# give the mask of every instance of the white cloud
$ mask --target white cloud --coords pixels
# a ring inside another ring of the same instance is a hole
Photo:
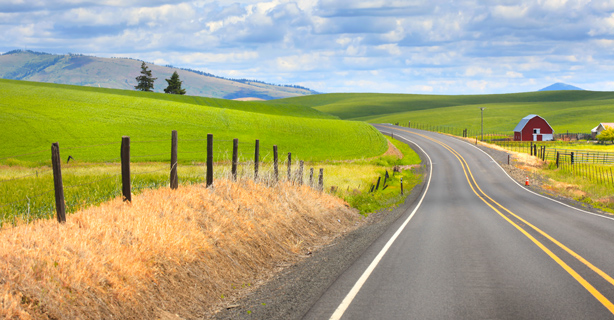
[[[492,69],[490,68],[486,68],[475,66],[471,66],[466,69],[466,70],[464,75],[469,77],[480,76],[488,76],[492,74]]]
[[[513,71],[509,71],[504,75],[509,78],[523,78],[523,74],[518,72]]]
[[[361,1],[339,0],[246,0],[238,3],[233,0],[189,1],[135,0],[90,0],[14,1],[0,0],[0,53],[22,48],[58,53],[79,52],[102,56],[129,56],[161,64],[169,64],[235,77],[260,79],[264,81],[314,85],[320,91],[348,91],[474,93],[523,90],[555,79],[584,84],[588,87],[611,87],[608,80],[614,68],[614,0],[455,1],[444,4],[435,1],[401,0],[373,0]]]

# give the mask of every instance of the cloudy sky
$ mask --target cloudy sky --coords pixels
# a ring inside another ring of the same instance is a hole
[[[447,1],[379,0],[207,1],[119,0],[0,0],[0,52],[21,49],[58,53],[81,53],[104,57],[130,57],[165,65],[192,68],[227,77],[256,79],[279,84],[298,84],[323,92],[372,92],[462,94],[534,91],[556,82],[563,82],[591,90],[614,91],[614,0],[512,0],[465,0]]]

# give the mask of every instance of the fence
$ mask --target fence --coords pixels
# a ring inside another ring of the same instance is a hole
[[[614,164],[614,152],[581,150],[577,149],[557,148],[561,141],[574,141],[586,139],[592,139],[592,135],[584,133],[570,133],[554,134],[554,137],[557,142],[519,142],[513,141],[513,135],[508,132],[485,131],[483,135],[483,141],[488,142],[509,150],[529,154],[551,163],[561,172],[569,174],[575,177],[583,177],[594,183],[609,186],[614,186],[614,178],[611,167],[606,167]],[[436,132],[440,132],[454,135],[462,137],[474,137],[481,140],[482,134],[481,130],[474,130],[462,129],[446,126],[439,126],[417,123],[413,123],[409,120],[407,127]],[[396,125],[400,125],[397,121]]]
[[[479,140],[491,142],[496,141],[513,141],[514,137],[513,132],[509,131],[504,131],[488,130],[460,128],[449,126],[425,124],[426,123],[419,123],[408,121],[406,125],[398,122],[394,124],[422,130],[445,133],[461,137],[471,138],[475,138]],[[556,133],[552,135],[555,141],[568,141],[589,140],[594,139],[591,133],[573,133],[568,132],[564,133]]]
[[[5,197],[1,199],[0,210],[4,211],[0,224],[7,221],[7,212],[23,210],[27,215],[25,219],[30,220],[31,205],[39,205],[42,212],[55,211],[57,220],[63,223],[66,219],[66,202],[64,189],[77,189],[96,184],[96,192],[100,194],[86,200],[78,199],[78,204],[83,205],[101,202],[119,195],[126,201],[131,201],[135,183],[134,179],[140,176],[167,174],[168,180],[164,181],[145,180],[138,183],[137,190],[167,185],[172,189],[177,189],[179,182],[178,169],[180,165],[178,154],[179,141],[177,131],[172,131],[170,142],[170,153],[146,154],[131,155],[131,137],[123,136],[121,142],[108,143],[90,146],[81,146],[66,149],[71,150],[104,147],[120,148],[120,157],[104,160],[102,164],[109,167],[113,173],[105,173],[101,179],[99,175],[83,184],[83,180],[74,179],[74,175],[69,175],[69,182],[79,182],[66,184],[66,176],[62,176],[62,167],[59,143],[53,143],[51,147],[51,169],[33,169],[34,172],[8,179],[0,180],[0,185],[4,190]],[[255,144],[246,143],[254,146],[254,162],[239,163],[239,139],[218,141],[225,143],[232,142],[232,158],[219,154],[217,165],[223,165],[223,160],[230,159],[230,178],[236,180],[240,177],[239,170],[242,164],[241,176],[245,174],[245,165],[253,163],[253,179],[261,182],[265,178],[262,170],[263,158],[270,158],[270,154],[261,155],[260,140],[255,140]],[[206,151],[181,152],[190,156],[206,153],[205,170],[200,178],[188,177],[185,182],[205,182],[207,187],[213,185],[214,173],[214,144],[213,135],[209,134],[206,139],[180,140],[189,142],[198,141],[206,141]],[[171,156],[163,162],[170,163],[170,167],[148,169],[132,172],[131,159],[149,159],[166,155]],[[286,162],[287,168],[286,181],[303,185],[304,161],[296,161],[299,167],[293,170],[292,155],[289,151]],[[278,148],[275,144],[272,149],[273,157],[273,172],[268,175],[275,183],[280,182]],[[64,169],[72,170],[97,166],[96,164],[76,163],[73,156],[69,155]],[[310,167],[309,185],[323,191],[324,186],[323,167],[319,171],[318,183],[314,184],[314,170]],[[11,188],[16,183],[25,181],[30,184],[25,189],[31,191],[27,194],[11,193]],[[39,156],[47,151],[40,150],[33,152],[6,157],[1,160],[32,156]],[[53,180],[53,187],[45,191],[31,192],[42,186],[51,179]],[[54,206],[48,202],[37,200],[54,193]],[[137,141],[140,144],[168,142],[168,140]],[[79,207],[71,203],[72,208]]]

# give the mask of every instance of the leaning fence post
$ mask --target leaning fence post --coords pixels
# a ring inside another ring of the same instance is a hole
[[[302,159],[299,163],[298,177],[298,181],[299,185],[303,185],[303,172],[304,162]]]
[[[178,135],[176,130],[172,130],[171,153],[171,160],[170,183],[170,188],[173,189],[177,189],[178,187],[177,164],[178,159],[177,158]]]
[[[323,189],[323,184],[324,186],[323,179],[323,175],[324,169],[322,168],[320,168],[319,173],[319,190],[322,191]]]
[[[235,180],[236,182],[237,177],[237,173],[238,153],[238,139],[234,138],[236,139],[233,139],[233,149],[232,162],[231,173],[233,180]]]
[[[207,160],[206,183],[207,188],[213,184],[213,135],[211,134],[207,134]]]
[[[122,136],[121,152],[121,156],[122,188],[122,192],[124,201],[131,201],[131,187],[130,164],[130,136]]]
[[[259,141],[257,138],[255,141],[255,148],[254,167],[254,180],[257,180],[258,178],[259,164]]]
[[[62,223],[66,223],[65,210],[65,202],[64,198],[63,185],[61,173],[61,160],[59,150],[59,145],[57,141],[56,143],[52,143],[51,149],[52,153],[52,162],[54,182],[55,196],[56,210],[57,218],[58,222]]]
[[[288,155],[287,164],[287,179],[288,181],[292,181],[291,172],[291,154],[289,151]]]
[[[274,178],[275,182],[278,182],[279,178],[278,163],[278,150],[277,145],[274,145],[273,148],[274,167]]]

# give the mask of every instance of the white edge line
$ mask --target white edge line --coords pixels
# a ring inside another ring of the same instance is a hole
[[[432,174],[432,162],[429,156],[419,145],[412,141],[403,137],[399,137],[415,145],[427,156],[429,163],[429,177],[426,188],[419,202],[408,218],[404,222],[381,250],[368,267],[363,273],[330,318],[330,320],[339,320],[352,302],[353,300],[378,264],[389,249],[420,207],[426,195],[430,185]]]
[[[602,218],[612,220],[614,221],[614,218],[595,213],[580,209],[562,202],[543,195],[537,193],[529,189],[525,188],[508,174],[494,158],[484,151],[473,144],[463,140],[462,141],[477,149],[491,158],[496,165],[506,174],[511,181],[512,181],[522,189],[537,196],[554,202],[569,208],[588,214]]]

